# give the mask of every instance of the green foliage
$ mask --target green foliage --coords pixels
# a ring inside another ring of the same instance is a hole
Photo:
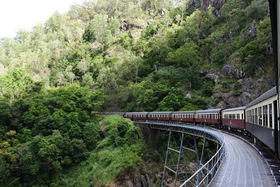
[[[145,144],[141,135],[140,128],[137,126],[133,125],[131,121],[115,115],[116,116],[106,116],[100,123],[103,134],[103,139],[97,142],[98,146],[93,152],[91,152],[87,160],[80,163],[80,166],[74,168],[67,173],[62,175],[54,184],[55,185],[59,184],[73,186],[86,186],[90,184],[98,186],[108,185],[115,181],[122,173],[128,173],[136,169],[138,170],[142,168],[144,164],[143,159],[141,155],[146,156],[149,149]],[[63,180],[67,178],[67,182]]]
[[[159,103],[159,107],[158,110],[161,111],[177,111],[181,109],[186,103],[186,99],[184,97],[183,93],[179,90],[177,90],[173,88],[168,94],[168,95],[164,97],[162,101]]]
[[[172,0],[109,1],[86,2],[81,6],[72,6],[70,11],[64,14],[54,13],[44,25],[38,24],[30,31],[18,31],[16,38],[0,38],[0,163],[0,184],[6,186],[79,186],[108,185],[124,172],[143,165],[144,144],[139,130],[128,121],[116,116],[106,118],[100,123],[96,111],[143,111],[166,110],[195,110],[215,106],[216,100],[212,102],[213,89],[238,97],[242,93],[241,85],[234,79],[221,75],[224,64],[229,64],[242,70],[250,78],[273,78],[270,19],[268,15],[268,2],[263,0],[229,0],[219,9],[210,6],[205,9],[195,9],[186,0],[174,7]],[[212,73],[221,76],[222,80],[217,81],[206,76]]]
[[[95,116],[94,111],[98,111],[102,107],[104,100],[104,95],[102,91],[93,91],[87,88],[83,88],[72,86],[72,87],[49,90],[45,92],[35,93],[32,95],[27,95],[23,98],[9,103],[3,99],[1,100],[4,108],[0,108],[3,117],[1,123],[1,136],[0,157],[3,167],[0,173],[1,177],[1,183],[9,185],[14,184],[19,181],[24,185],[48,185],[65,169],[85,160],[89,150],[94,150],[99,139],[98,128],[94,121]]]

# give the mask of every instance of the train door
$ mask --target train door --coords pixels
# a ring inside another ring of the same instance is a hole
[[[272,35],[273,55],[275,72],[275,76],[277,88],[277,102],[275,102],[276,107],[273,108],[278,111],[275,114],[274,120],[275,124],[274,128],[275,146],[275,151],[279,156],[280,147],[279,138],[280,140],[279,133],[279,119],[278,121],[280,114],[279,112],[280,106],[279,98],[280,90],[280,47],[279,49],[280,43],[280,37],[279,33],[280,29],[280,0],[269,0],[270,13],[271,23]]]

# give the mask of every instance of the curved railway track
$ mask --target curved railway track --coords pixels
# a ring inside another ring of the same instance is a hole
[[[226,133],[223,133],[225,144],[226,154],[223,162],[218,173],[210,186],[217,187],[270,187],[277,186],[275,179],[271,170],[268,164],[265,159],[257,149],[247,143],[239,138],[233,136]]]

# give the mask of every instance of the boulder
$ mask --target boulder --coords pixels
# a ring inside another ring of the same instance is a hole
[[[239,79],[244,78],[246,74],[241,70],[237,68],[235,68],[231,65],[230,64],[226,64],[222,69],[222,73],[226,76],[232,78]]]

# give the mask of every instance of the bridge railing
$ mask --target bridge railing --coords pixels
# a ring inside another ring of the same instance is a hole
[[[203,165],[191,176],[183,182],[180,186],[181,187],[203,187],[207,186],[211,183],[215,176],[225,156],[225,149],[223,137],[216,135],[211,132],[211,128],[203,126],[193,125],[184,123],[180,123],[165,121],[166,122],[158,121],[134,121],[135,123],[142,124],[148,124],[152,125],[149,127],[164,130],[168,130],[182,132],[192,135],[197,136],[202,136],[215,141],[220,145],[216,153]]]
[[[223,143],[216,153],[211,157],[211,159],[202,166],[179,187],[188,187],[192,186],[201,187],[207,186],[211,183],[221,164],[225,155],[225,152],[224,143]]]

